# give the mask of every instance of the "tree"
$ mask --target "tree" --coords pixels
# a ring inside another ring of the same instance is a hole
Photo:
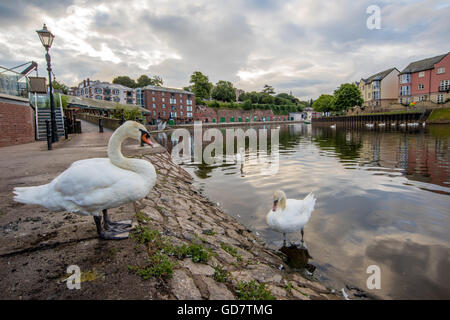
[[[136,82],[128,76],[119,76],[115,78],[114,78],[112,82],[112,83],[117,84],[118,84],[131,88],[136,88]]]
[[[57,90],[65,94],[67,94],[68,90],[68,88],[65,84],[57,82],[58,81],[54,80],[52,82],[52,88],[55,90]]]
[[[212,98],[218,100],[223,101],[232,102],[236,100],[236,97],[235,90],[232,83],[228,81],[225,81],[221,80],[216,83],[216,85],[212,91]]]
[[[324,94],[322,94],[312,105],[314,111],[321,112],[329,112],[333,110],[334,108],[333,102],[334,98],[332,95]]]
[[[246,99],[242,105],[242,108],[245,110],[251,110],[253,106],[252,107],[252,103],[250,99],[247,99],[247,101]]]
[[[198,71],[195,71],[191,76],[190,81],[193,85],[192,86],[192,91],[196,96],[197,98],[204,99],[209,99],[211,95],[211,91],[213,86],[211,82],[209,82],[209,78]]]
[[[261,93],[259,99],[259,103],[264,104],[273,104],[275,99],[274,99],[273,95],[272,97],[269,93]]]
[[[160,86],[164,83],[163,82],[162,78],[158,76],[153,76],[155,77],[151,78],[146,75],[142,75],[137,79],[136,83],[136,87],[144,87],[148,85],[159,86]]]
[[[336,112],[345,111],[349,108],[356,106],[361,106],[363,103],[363,99],[360,92],[358,88],[355,84],[345,83],[340,86],[339,88],[334,91],[334,109]]]
[[[274,88],[272,86],[265,84],[262,92],[264,93],[271,94],[275,94]]]
[[[144,87],[148,85],[153,85],[153,82],[151,78],[146,75],[142,75],[136,80],[137,87]]]

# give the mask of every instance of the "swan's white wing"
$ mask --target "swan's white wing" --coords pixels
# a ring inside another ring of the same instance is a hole
[[[316,199],[312,193],[303,200],[287,199],[287,203],[286,208],[282,213],[280,221],[284,228],[290,232],[297,231],[305,226],[308,221],[309,221],[311,214],[314,209]]]
[[[134,187],[134,182],[141,179],[137,174],[131,171],[125,170],[113,165],[109,159],[98,158],[78,161],[53,180],[51,184],[51,189],[59,194],[61,200],[65,202],[66,208],[72,211],[84,211],[93,212],[103,208],[110,208],[130,201],[135,200],[133,195]],[[72,209],[73,206],[79,207],[80,210]]]

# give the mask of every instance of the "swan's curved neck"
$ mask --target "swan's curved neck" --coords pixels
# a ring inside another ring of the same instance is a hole
[[[117,166],[125,169],[129,169],[127,165],[129,163],[127,163],[129,159],[125,158],[121,152],[121,146],[123,141],[127,138],[123,129],[123,127],[119,127],[112,135],[110,138],[108,145],[108,156],[110,160],[113,164]]]
[[[279,203],[279,208],[280,206],[281,210],[285,210],[286,208],[286,197],[284,197],[286,196],[282,197]]]

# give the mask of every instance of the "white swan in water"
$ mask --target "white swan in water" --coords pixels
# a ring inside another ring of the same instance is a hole
[[[302,238],[302,242],[303,244],[304,227],[309,220],[315,205],[316,199],[313,193],[311,193],[302,200],[291,199],[287,199],[285,193],[279,189],[273,196],[273,209],[267,214],[266,219],[267,224],[273,229],[284,234],[284,244],[286,241],[286,232],[295,232],[300,231]]]
[[[151,145],[150,135],[143,125],[133,121],[127,121],[114,132],[109,141],[108,148],[108,158],[96,158],[77,161],[49,183],[44,185],[31,187],[16,187],[14,191],[15,195],[14,200],[26,204],[37,204],[56,212],[65,210],[69,212],[93,216],[99,237],[103,239],[126,239],[130,233],[126,229],[131,227],[131,221],[123,222],[111,222],[107,214],[107,209],[117,207],[124,204],[141,199],[147,195],[156,182],[156,172],[154,166],[149,161],[124,157],[121,152],[121,143],[127,138],[133,138]],[[103,212],[104,222],[104,228],[102,228],[102,221],[101,212]]]
[[[330,128],[335,129],[336,128],[336,124],[334,124],[330,126]]]

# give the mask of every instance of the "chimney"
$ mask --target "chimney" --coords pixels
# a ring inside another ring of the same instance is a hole
[[[90,81],[88,77],[87,80],[87,85],[90,86]]]
[[[86,87],[86,80],[83,80],[83,87]]]

